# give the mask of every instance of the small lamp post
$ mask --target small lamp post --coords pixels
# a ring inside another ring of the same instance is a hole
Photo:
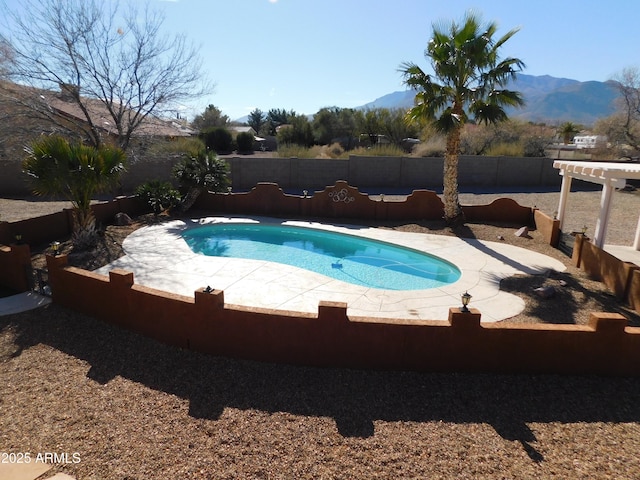
[[[583,236],[585,235],[588,228],[586,225],[582,225],[584,226],[582,227],[581,232]]]
[[[50,246],[53,252],[54,256],[58,256],[60,252],[60,242],[58,241],[53,241]]]
[[[462,306],[460,310],[462,312],[468,313],[469,311],[468,306],[471,300],[472,296],[466,290],[465,292],[461,297],[462,302]]]
[[[204,290],[204,293],[210,294],[213,290],[211,286],[207,286]]]
[[[15,235],[16,244],[20,245],[21,243],[22,245],[22,234],[18,233]]]

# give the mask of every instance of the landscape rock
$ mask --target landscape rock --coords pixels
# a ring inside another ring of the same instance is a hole
[[[529,236],[529,232],[528,227],[524,226],[517,230],[514,235],[520,237],[527,237]]]
[[[541,287],[534,289],[534,290],[538,296],[544,299],[548,299],[554,297],[556,292],[554,287],[552,286],[544,286],[546,287]]]
[[[132,224],[132,220],[126,213],[120,212],[115,215],[115,225],[118,226],[127,226]]]

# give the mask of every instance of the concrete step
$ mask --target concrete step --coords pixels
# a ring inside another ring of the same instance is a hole
[[[30,463],[0,463],[0,479],[5,480],[34,480],[44,475],[53,466],[43,463],[28,462]]]
[[[52,467],[52,465],[41,463],[29,462],[31,463],[18,463],[4,464],[0,463],[0,480],[34,480],[38,479],[47,480],[76,480],[76,478],[64,473],[58,473],[51,477],[43,478],[43,477]]]

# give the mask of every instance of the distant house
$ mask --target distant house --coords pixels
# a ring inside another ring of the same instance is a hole
[[[574,143],[577,149],[590,149],[603,147],[607,147],[607,137],[602,135],[582,135],[574,137]]]
[[[86,114],[73,97],[79,94],[77,87],[61,83],[59,92],[30,87],[8,82],[0,82],[0,119],[24,119],[20,124],[21,129],[30,136],[34,137],[42,133],[49,133],[61,130],[61,126],[80,135],[89,131],[89,122],[87,114],[95,127],[109,137],[117,137],[118,131],[112,116],[101,100],[84,97],[82,101]],[[143,139],[152,137],[169,139],[177,137],[185,137],[193,135],[194,131],[181,120],[164,119],[148,114],[133,132],[132,138]],[[125,121],[136,122],[136,112],[125,110],[120,113]],[[0,129],[11,128],[11,125],[4,124]]]
[[[75,93],[68,85],[59,92],[44,90],[4,81],[0,81],[0,172],[0,195],[22,195],[27,191],[26,178],[22,171],[22,161],[25,155],[24,148],[39,136],[53,134],[74,135],[80,138],[87,138],[89,130],[88,120],[78,104],[69,97]],[[159,170],[151,173],[155,177],[167,176],[166,171],[170,170],[172,159],[167,160],[168,167],[162,169],[162,156],[159,152],[163,143],[169,143],[178,138],[191,136],[195,132],[179,119],[163,119],[149,115],[140,124],[131,137],[127,153],[130,163],[135,163],[149,158]],[[111,138],[115,140],[118,132],[111,116],[104,106],[99,100],[85,99],[83,103],[89,111],[91,118],[104,140]],[[143,181],[143,175],[134,178],[135,170],[128,174],[135,181]]]
[[[240,133],[251,133],[254,137],[258,134],[257,133],[251,126],[241,125],[232,125],[227,128],[232,132],[233,132],[234,136]]]

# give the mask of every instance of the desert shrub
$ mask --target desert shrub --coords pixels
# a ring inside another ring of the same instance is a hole
[[[314,143],[314,139],[311,125],[305,116],[300,115],[292,117],[288,126],[283,126],[278,130],[277,135],[278,144],[296,144],[305,147],[311,147]]]
[[[166,154],[181,154],[189,152],[194,152],[203,149],[205,145],[202,139],[194,136],[195,137],[179,137],[174,140],[166,141],[154,141],[149,150],[150,153],[155,155]]]
[[[213,152],[202,150],[193,155],[184,155],[180,162],[175,165],[172,172],[174,177],[178,182],[182,191],[187,193],[182,198],[179,207],[181,211],[186,212],[191,208],[201,193],[206,191],[217,192],[223,192],[230,185],[229,170],[229,164],[224,160],[220,158]]]
[[[156,216],[166,209],[177,205],[180,200],[180,194],[178,190],[174,189],[172,185],[168,182],[157,180],[152,180],[138,186],[135,191],[136,196],[148,204]]]
[[[345,152],[345,150],[340,143],[336,142],[329,145],[327,146],[325,150],[326,154],[331,158],[340,158]]]
[[[426,141],[421,143],[414,146],[411,153],[415,156],[424,157],[444,157],[445,152],[446,148],[446,138],[440,136],[430,138]]]
[[[544,157],[546,154],[545,149],[548,144],[549,143],[547,139],[540,137],[528,137],[523,140],[523,155],[526,157]]]
[[[309,148],[294,144],[282,144],[278,146],[277,156],[281,158],[346,158],[350,155],[371,156],[386,156],[397,157],[406,155],[403,149],[395,145],[388,144],[384,145],[380,145],[368,148],[362,147],[346,152],[338,142],[329,146],[314,146]]]
[[[201,135],[207,149],[220,154],[232,152],[233,140],[231,132],[225,128],[221,127],[216,127],[214,128],[208,129],[202,132]]]
[[[523,144],[520,142],[501,142],[499,143],[493,144],[487,149],[486,154],[488,156],[501,156],[520,157],[524,156],[523,149]]]
[[[405,155],[403,149],[396,145],[389,144],[385,144],[381,145],[379,144],[369,148],[361,147],[357,148],[349,152],[353,155],[368,156],[380,156],[401,157]]]
[[[296,144],[292,144],[287,143],[278,145],[277,156],[281,158],[317,158],[320,153],[320,147],[315,147],[309,148]]]
[[[625,155],[615,148],[607,147],[598,147],[591,150],[591,160],[611,161],[625,156]]]
[[[253,146],[255,139],[254,135],[249,132],[242,132],[237,135],[236,140],[237,145],[238,149],[238,152],[243,153],[249,153],[253,152]]]

